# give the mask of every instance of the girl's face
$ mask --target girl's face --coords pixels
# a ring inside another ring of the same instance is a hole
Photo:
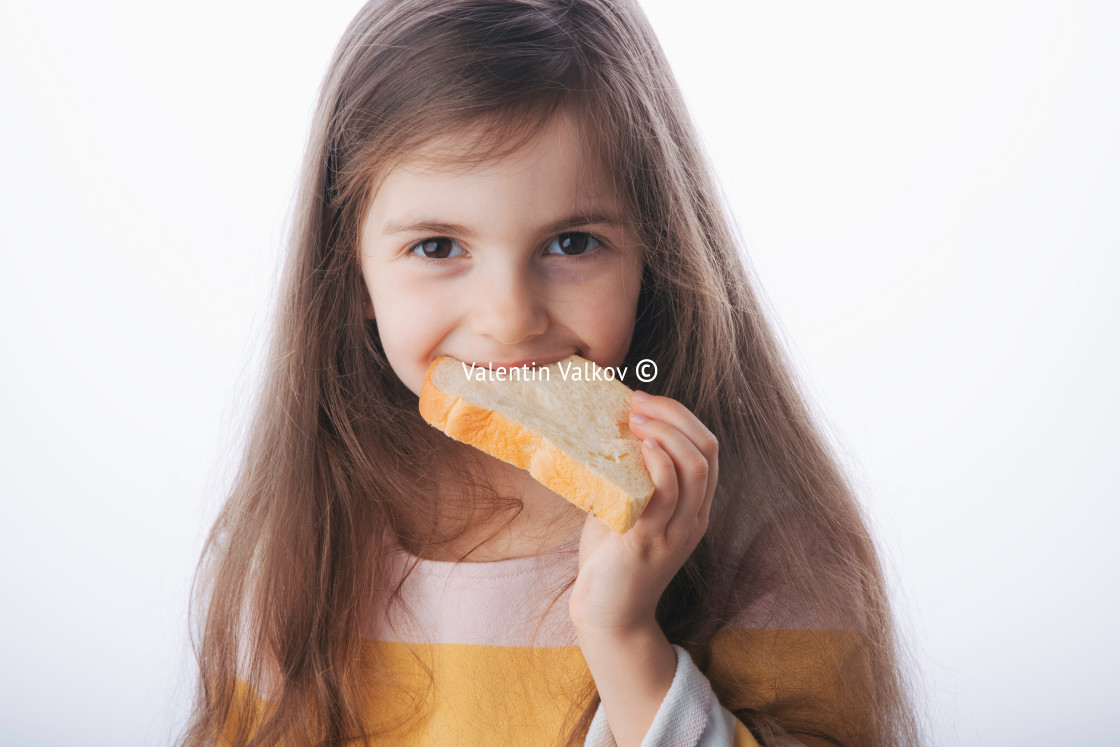
[[[511,156],[473,166],[441,164],[428,157],[409,160],[390,172],[373,200],[362,229],[360,262],[371,303],[366,317],[375,318],[385,353],[395,372],[407,387],[419,395],[428,365],[442,354],[490,368],[550,363],[574,353],[607,367],[621,364],[628,350],[633,332],[642,271],[642,253],[632,229],[624,223],[620,205],[598,163],[580,152],[576,129],[568,117],[559,114],[539,136]],[[451,152],[460,152],[470,141],[451,141]]]

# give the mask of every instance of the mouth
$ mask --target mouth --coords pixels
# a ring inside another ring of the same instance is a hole
[[[485,361],[485,363],[476,361],[475,365],[493,370],[502,368],[507,369],[526,367],[533,368],[543,367],[570,357],[574,352],[557,356],[545,356],[506,362]]]

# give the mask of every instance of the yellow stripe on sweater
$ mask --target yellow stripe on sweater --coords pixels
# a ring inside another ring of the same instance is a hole
[[[484,744],[488,745],[557,746],[589,701],[581,700],[591,677],[579,647],[529,648],[450,644],[425,644],[370,641],[365,648],[370,661],[376,660],[390,675],[383,681],[371,684],[366,715],[369,728],[385,732],[372,745]],[[726,629],[715,636],[708,650],[692,648],[689,653],[706,673],[721,704],[730,710],[751,709],[769,714],[793,734],[826,737],[842,744],[866,744],[873,741],[874,721],[869,665],[858,635],[849,631]],[[238,682],[238,702],[249,706],[251,720],[257,722],[267,705],[244,682]],[[737,727],[735,747],[754,747],[757,743],[745,727]],[[238,725],[231,718],[220,744],[228,744]]]

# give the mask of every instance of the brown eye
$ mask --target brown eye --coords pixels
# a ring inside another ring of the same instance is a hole
[[[413,247],[412,252],[428,259],[445,259],[462,253],[461,248],[456,241],[447,237],[434,237],[423,240]]]
[[[580,232],[570,232],[560,234],[550,241],[548,248],[550,254],[581,255],[592,251],[601,245],[598,239],[588,233]],[[554,247],[560,251],[553,251]]]

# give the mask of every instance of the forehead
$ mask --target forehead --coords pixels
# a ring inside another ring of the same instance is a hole
[[[405,183],[427,182],[431,185],[457,183],[467,186],[474,182],[505,177],[526,181],[531,174],[539,175],[541,185],[560,191],[575,191],[588,198],[615,202],[613,183],[601,157],[597,139],[586,124],[568,112],[559,112],[543,122],[531,123],[513,121],[479,124],[461,131],[441,134],[397,160],[387,172],[378,192]]]

